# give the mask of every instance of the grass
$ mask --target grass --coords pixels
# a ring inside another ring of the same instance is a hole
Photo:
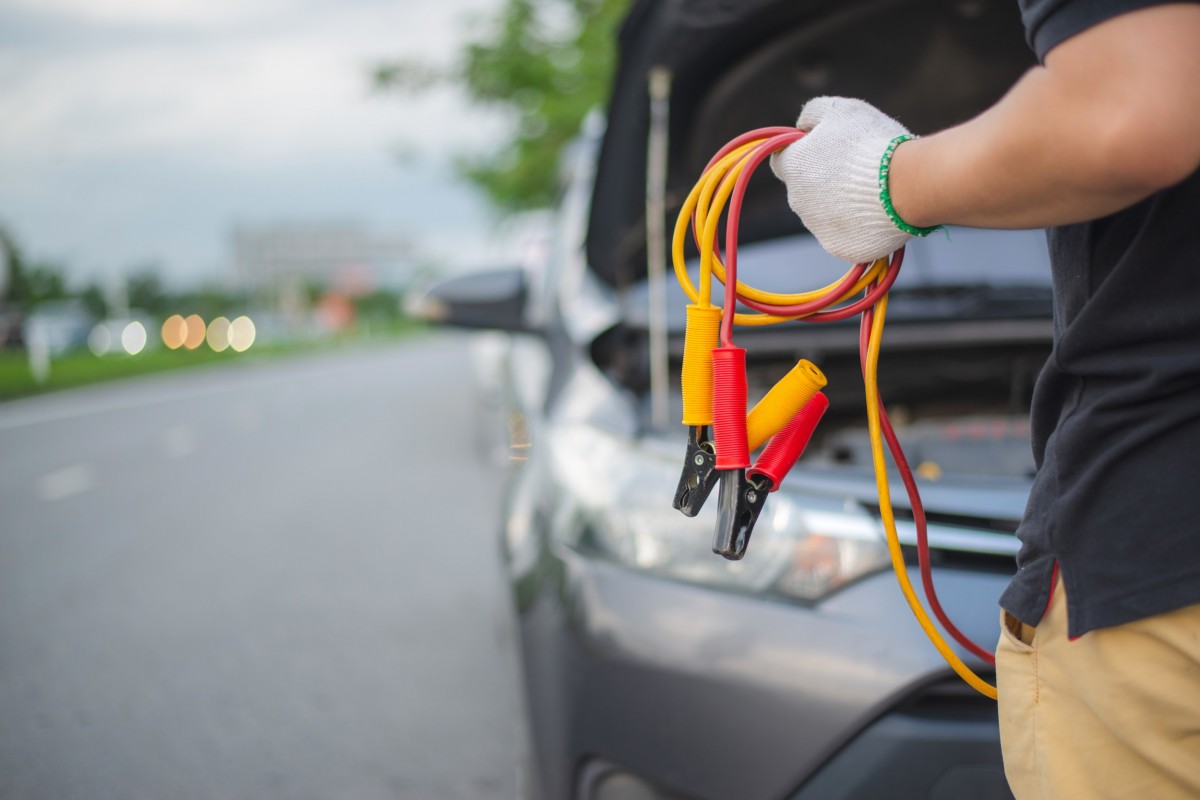
[[[361,337],[296,341],[257,344],[244,354],[228,350],[218,353],[204,346],[193,351],[158,348],[133,356],[117,355],[98,357],[86,350],[71,352],[53,359],[46,382],[37,384],[30,369],[27,354],[22,350],[0,350],[0,401],[91,384],[164,371],[186,369],[204,365],[263,359],[289,355],[335,350],[364,343],[398,339],[420,328],[417,322],[390,326],[386,333],[376,333],[368,340]]]

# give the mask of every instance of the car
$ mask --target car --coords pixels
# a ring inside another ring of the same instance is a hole
[[[535,281],[518,271],[460,277],[432,288],[413,307],[445,324],[510,332],[504,379],[512,476],[498,527],[515,613],[531,748],[529,794],[546,800],[924,798],[1011,798],[1003,775],[995,704],[954,675],[915,622],[890,569],[873,474],[855,322],[738,329],[737,342],[748,349],[751,402],[804,356],[825,372],[829,409],[801,461],[767,502],[743,560],[727,560],[711,553],[717,497],[692,519],[671,508],[687,442],[679,395],[656,378],[656,336],[676,387],[683,350],[685,295],[673,287],[663,313],[646,264],[666,255],[645,224],[650,71],[671,80],[665,202],[672,218],[714,151],[743,130],[791,122],[807,97],[826,94],[862,96],[921,133],[963,121],[995,102],[1032,62],[1012,0],[718,3],[636,2],[620,34],[620,57],[607,116],[591,119],[565,165],[556,241],[548,267]],[[891,298],[879,376],[881,394],[922,489],[938,595],[959,629],[989,649],[999,635],[997,598],[1015,570],[1016,531],[1034,473],[1027,420],[1034,381],[1051,348],[1053,309],[1047,252],[1041,231],[953,230],[911,243]],[[764,170],[751,181],[741,223],[739,275],[771,291],[798,291],[822,286],[847,268],[823,252],[788,208],[783,187]],[[915,526],[906,497],[892,491],[906,558],[915,565]],[[989,665],[953,644],[957,655],[992,682]]]

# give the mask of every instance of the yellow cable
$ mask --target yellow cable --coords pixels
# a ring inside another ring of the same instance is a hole
[[[713,193],[721,179],[725,176],[734,160],[738,161],[729,178],[734,182],[748,165],[750,151],[761,144],[761,140],[748,143],[728,154],[702,175],[697,185],[702,190],[694,204],[696,228],[705,231],[710,215],[719,219],[730,194],[726,193],[713,203]],[[831,284],[821,289],[797,293],[779,293],[767,292],[745,284],[739,281],[737,285],[738,294],[753,301],[777,305],[790,305],[804,303],[826,297],[838,284]],[[724,285],[725,281],[724,265],[711,247],[705,250],[709,257],[707,270],[702,259],[702,278],[714,272]],[[869,270],[838,301],[860,293],[875,280]],[[691,214],[692,209],[686,205],[681,211],[680,220]],[[775,317],[781,321],[790,321],[799,317]]]
[[[711,275],[715,274],[724,284],[726,271],[713,250],[720,216],[736,181],[745,164],[740,162],[729,175],[729,165],[759,143],[753,142],[728,154],[703,175],[690,192],[679,213],[672,241],[672,261],[677,280],[693,304],[706,307],[711,305]],[[840,284],[840,280],[821,289],[797,294],[780,294],[765,292],[738,281],[737,292],[757,301],[777,305],[802,303],[826,296]],[[701,243],[701,285],[699,291],[691,281],[686,269],[685,246],[694,212],[698,229],[703,225]],[[734,324],[744,326],[759,326],[794,321],[807,315],[787,316],[740,312],[735,314]],[[868,269],[857,282],[838,298],[837,303],[860,293],[887,269],[886,260],[881,260]],[[714,202],[711,196],[718,186],[723,186]]]
[[[738,177],[745,166],[745,162],[741,161],[731,170],[719,176],[719,183],[710,178],[705,180],[705,188],[701,194],[701,209],[707,206],[703,203],[706,194],[710,194],[710,203],[707,207],[711,213],[702,221],[698,219],[697,224],[701,231],[700,241],[698,245],[701,253],[701,275],[714,271],[716,258],[714,249],[722,211],[735,186]],[[709,193],[709,187],[715,183],[717,184],[715,195]],[[732,291],[731,287],[726,287],[726,291]]]
[[[925,634],[952,669],[965,681],[978,691],[993,700],[997,698],[997,690],[973,672],[952,650],[935,627],[916,595],[909,579],[895,525],[886,468],[879,410],[878,377],[878,362],[888,298],[885,294],[875,305],[868,346],[864,377],[870,440],[881,515],[885,529],[892,566],[905,599]]]
[[[768,391],[766,395],[748,412],[746,420],[748,447],[750,452],[756,451],[787,424],[827,383],[826,377],[813,363],[801,358],[796,365]]]
[[[688,426],[710,426],[713,422],[713,349],[717,347],[722,312],[718,307],[689,304],[686,309],[686,325],[683,356],[681,368],[681,384],[683,413],[682,422]]]
[[[700,190],[694,204],[696,211],[696,228],[702,232],[705,228],[705,209],[709,209],[712,203],[712,196],[722,178],[726,176],[730,166],[736,161],[742,160],[759,142],[751,142],[730,152],[703,174],[697,185]],[[711,246],[701,250],[701,296],[700,305],[711,305],[711,281],[715,262],[718,260]],[[718,219],[724,205],[723,201],[717,212]],[[681,212],[680,219],[685,219]]]
[[[754,147],[756,143],[751,143],[728,154],[705,172],[693,187],[685,201],[678,216],[672,239],[672,260],[677,279],[689,294],[689,298],[695,304],[706,307],[711,305],[711,262],[705,260],[712,257],[712,252],[701,253],[701,286],[698,294],[686,271],[685,245],[690,228],[693,211],[699,212],[698,206],[703,192],[709,185],[710,179],[715,190],[715,179],[723,174],[731,163],[742,155],[745,151]],[[711,198],[711,190],[707,197]]]
[[[760,144],[760,140],[745,144],[727,154],[702,174],[683,204],[676,225],[672,242],[672,260],[677,279],[694,306],[688,310],[691,314],[704,310],[706,332],[712,326],[711,283],[714,274],[724,285],[726,278],[725,269],[715,251],[719,221],[739,175],[747,168],[751,151]],[[885,529],[890,559],[904,597],[925,634],[952,669],[966,682],[985,696],[996,699],[997,690],[973,672],[951,649],[923,608],[908,577],[891,504],[879,410],[878,363],[888,299],[886,294],[875,304],[869,337],[864,375],[869,432],[882,521]],[[726,287],[726,291],[736,291],[740,296],[769,305],[794,305],[829,296],[841,284],[840,280],[821,289],[795,294],[781,294],[762,291],[738,281],[736,287]],[[694,219],[695,228],[700,232],[701,286],[698,292],[687,274],[685,256],[686,239]],[[854,285],[835,300],[840,303],[862,292],[881,278],[888,268],[887,259],[880,259],[873,264]],[[743,326],[771,325],[803,318],[799,316],[778,316],[762,313],[735,313],[733,323]]]

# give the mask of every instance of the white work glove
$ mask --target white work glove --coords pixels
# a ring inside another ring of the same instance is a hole
[[[935,229],[918,229],[906,224],[886,208],[882,199],[881,163],[896,137],[910,135],[905,127],[863,100],[839,97],[818,97],[806,103],[795,126],[809,132],[806,136],[770,158],[772,171],[786,184],[789,204],[828,253],[852,263],[870,263],[899,249],[914,235],[925,235]]]

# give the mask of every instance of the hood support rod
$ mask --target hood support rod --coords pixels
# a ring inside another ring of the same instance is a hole
[[[671,70],[657,65],[648,72],[650,112],[647,150],[646,193],[646,239],[648,286],[648,323],[650,370],[651,420],[655,428],[664,429],[668,426],[669,408],[669,377],[666,280],[667,238],[666,229],[666,189],[668,162],[669,107],[672,78]]]

